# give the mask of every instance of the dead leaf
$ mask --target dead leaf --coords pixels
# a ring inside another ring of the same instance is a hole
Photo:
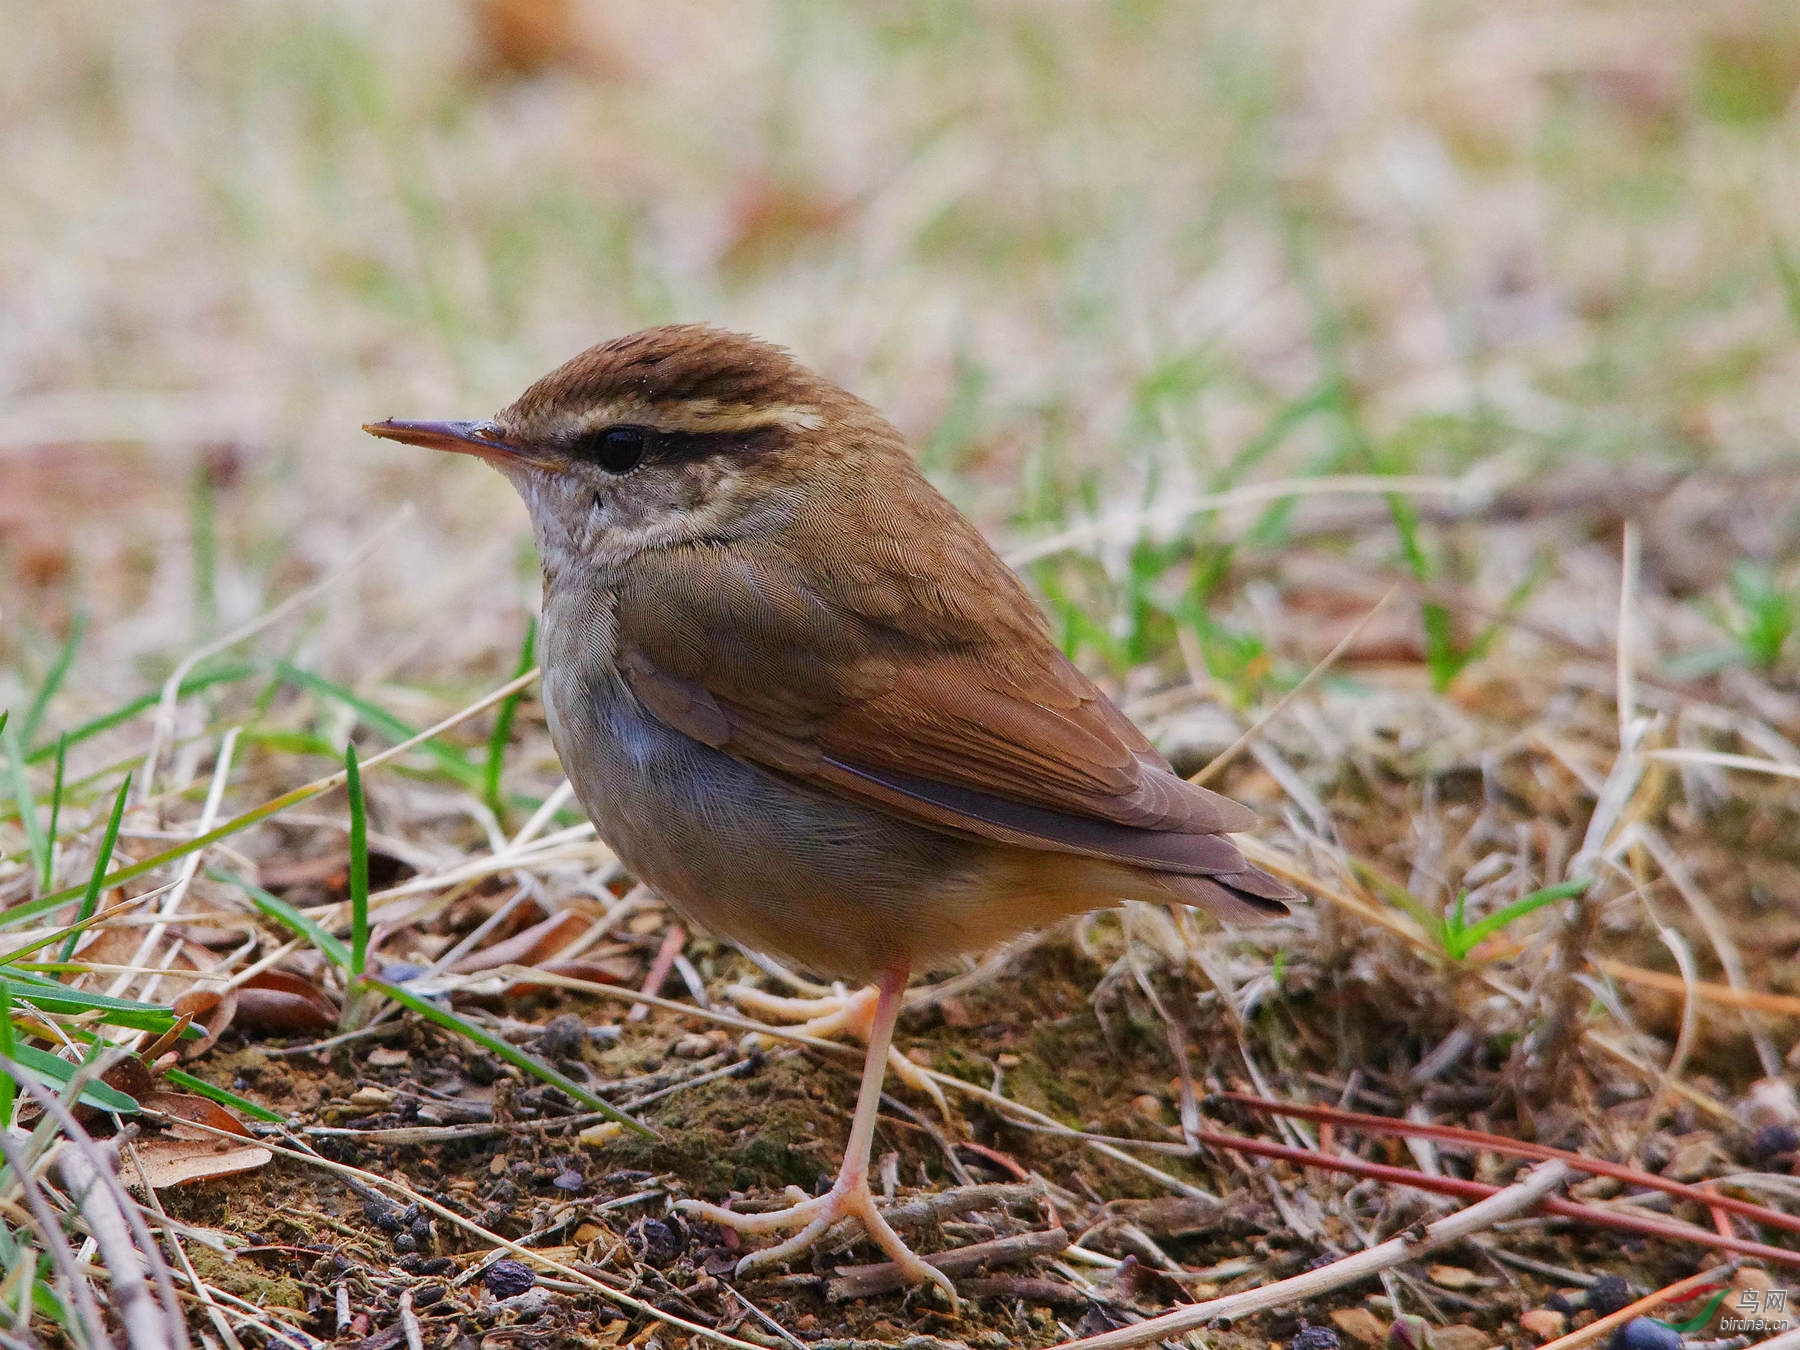
[[[176,1014],[189,1015],[204,1033],[200,1038],[184,1042],[180,1046],[181,1058],[191,1060],[209,1051],[235,1020],[238,1002],[237,989],[227,986],[202,985],[191,989],[175,999],[172,1006]]]
[[[153,1088],[139,1097],[140,1106],[168,1117],[173,1122],[190,1122],[247,1138],[253,1137],[240,1119],[222,1105],[200,1095]],[[213,1139],[211,1134],[199,1135],[194,1132],[182,1130],[178,1124],[171,1124],[170,1137]]]
[[[246,1029],[278,1031],[325,1031],[334,1029],[338,1023],[338,1010],[334,1001],[316,984],[286,971],[264,971],[243,984],[238,991],[237,1022]]]
[[[216,1141],[187,1139],[164,1136],[144,1141],[135,1149],[140,1166],[125,1165],[122,1169],[122,1179],[128,1188],[141,1194],[145,1180],[155,1190],[253,1171],[269,1163],[274,1155],[268,1148],[250,1145],[220,1146]]]

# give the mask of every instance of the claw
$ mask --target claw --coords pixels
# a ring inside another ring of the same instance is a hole
[[[784,1209],[760,1213],[741,1213],[697,1200],[678,1200],[675,1207],[685,1214],[754,1236],[793,1228],[799,1230],[776,1245],[746,1254],[738,1263],[735,1274],[740,1278],[789,1261],[811,1249],[830,1227],[844,1217],[854,1217],[911,1284],[929,1283],[943,1292],[954,1310],[960,1303],[950,1277],[910,1250],[877,1209],[866,1178],[846,1183],[842,1178],[823,1196],[806,1198]]]

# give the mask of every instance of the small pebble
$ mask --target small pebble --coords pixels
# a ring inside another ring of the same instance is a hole
[[[1340,1350],[1341,1342],[1336,1332],[1328,1327],[1311,1325],[1304,1325],[1289,1343],[1288,1350]]]
[[[1680,1333],[1664,1323],[1647,1317],[1636,1317],[1627,1322],[1615,1332],[1609,1343],[1610,1350],[1682,1350],[1683,1339]]]
[[[507,1258],[494,1262],[483,1274],[483,1279],[490,1293],[497,1298],[508,1298],[517,1296],[533,1288],[536,1283],[536,1275],[529,1267],[515,1259]]]
[[[1622,1309],[1633,1301],[1633,1295],[1624,1277],[1609,1273],[1598,1278],[1587,1290],[1587,1307],[1600,1316],[1607,1316]]]
[[[587,1028],[585,1022],[575,1014],[561,1014],[551,1020],[535,1038],[533,1043],[538,1052],[559,1060],[577,1056],[587,1039]]]
[[[678,1038],[671,1051],[674,1056],[685,1059],[703,1059],[714,1052],[714,1044],[708,1036],[696,1033],[689,1033]]]
[[[521,1294],[498,1300],[497,1306],[515,1314],[520,1321],[528,1321],[536,1318],[548,1309],[554,1298],[550,1290],[540,1287],[536,1287]]]
[[[1751,1140],[1749,1149],[1751,1160],[1760,1165],[1765,1164],[1783,1155],[1800,1151],[1800,1129],[1788,1124],[1770,1124],[1756,1130]]]
[[[1521,1314],[1520,1323],[1523,1328],[1541,1341],[1546,1342],[1562,1336],[1567,1330],[1567,1319],[1564,1314],[1549,1308],[1536,1308]]]
[[[391,1234],[403,1231],[408,1226],[399,1208],[385,1201],[378,1199],[370,1199],[364,1205],[364,1215],[367,1220],[383,1231]]]
[[[627,1239],[632,1251],[646,1264],[656,1269],[665,1269],[681,1257],[688,1247],[688,1233],[678,1219],[649,1217],[639,1221],[628,1230]]]
[[[1333,1310],[1330,1314],[1330,1319],[1338,1331],[1358,1343],[1369,1346],[1381,1346],[1387,1340],[1388,1330],[1372,1311],[1363,1307]]]

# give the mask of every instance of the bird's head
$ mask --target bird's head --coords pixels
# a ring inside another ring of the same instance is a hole
[[[510,405],[484,422],[383,420],[363,428],[375,436],[484,458],[508,476],[527,503],[547,569],[558,570],[574,556],[604,563],[622,560],[640,550],[703,540],[726,541],[772,526],[876,458],[906,457],[898,434],[875,410],[798,363],[785,350],[752,337],[696,324],[650,328],[591,348],[537,381]]]

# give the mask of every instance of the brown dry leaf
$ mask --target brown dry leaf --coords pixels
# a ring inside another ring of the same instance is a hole
[[[190,1122],[247,1138],[253,1137],[240,1119],[220,1104],[199,1095],[155,1088],[138,1097],[140,1104],[145,1110],[157,1112],[170,1118],[171,1122]],[[213,1135],[184,1132],[177,1123],[171,1123],[170,1137],[213,1139]]]
[[[338,1025],[338,1010],[334,1001],[321,987],[296,975],[280,971],[264,971],[239,987],[237,1002],[237,1020],[244,1028],[277,1031],[327,1031]]]
[[[122,1179],[128,1188],[141,1193],[144,1181],[157,1190],[189,1183],[253,1171],[269,1163],[274,1155],[269,1149],[250,1145],[222,1146],[216,1141],[163,1136],[145,1141],[135,1150],[142,1169],[128,1165],[122,1169]]]
[[[1384,1345],[1387,1338],[1387,1326],[1368,1309],[1363,1307],[1333,1310],[1330,1314],[1330,1320],[1343,1335],[1360,1344],[1374,1346]]]
[[[204,1033],[200,1038],[181,1043],[181,1058],[191,1060],[210,1050],[236,1017],[238,1002],[237,990],[233,987],[197,986],[178,996],[171,1005],[177,1014],[191,1017]]]

